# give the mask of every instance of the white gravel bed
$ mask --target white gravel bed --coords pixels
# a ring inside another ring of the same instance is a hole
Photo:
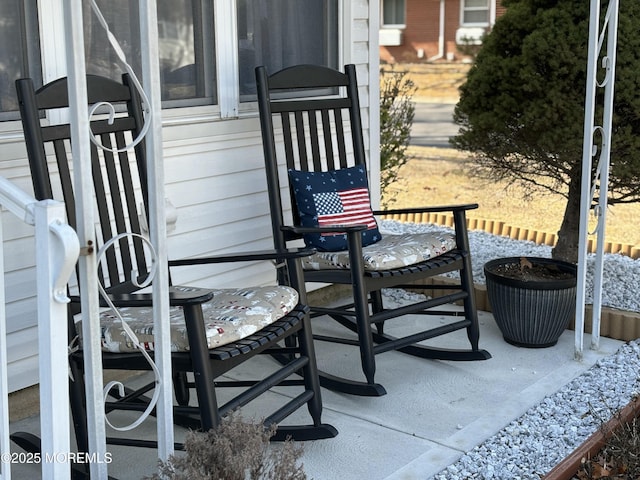
[[[509,480],[528,480],[538,479],[550,470],[584,441],[618,410],[630,402],[640,391],[640,344],[635,340],[624,345],[614,354],[598,361],[594,366],[512,422],[495,435],[463,456],[455,463],[433,477],[433,480],[488,479]],[[608,254],[604,260],[603,305],[629,311],[640,311],[640,305],[637,293],[640,289],[640,261],[619,255]],[[552,248],[527,241],[520,241],[479,231],[470,231],[469,235],[475,283],[484,283],[483,265],[492,258],[512,256],[527,256],[550,257]],[[450,229],[427,224],[409,224],[392,221],[381,221],[382,230],[395,233],[408,232],[421,232]],[[587,272],[587,299],[591,300],[593,259],[591,255]]]
[[[640,346],[635,340],[624,345],[614,354],[598,361],[594,366],[512,422],[495,435],[463,456],[456,462],[434,476],[433,480],[491,479],[508,480],[536,480],[548,472],[583,442],[617,411],[629,403],[640,392]]]

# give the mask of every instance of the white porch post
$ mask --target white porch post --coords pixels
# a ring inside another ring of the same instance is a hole
[[[66,44],[69,85],[70,114],[72,129],[72,150],[74,154],[74,182],[76,187],[78,230],[82,252],[80,263],[80,277],[82,297],[83,329],[87,398],[87,418],[90,453],[100,459],[106,456],[106,436],[99,323],[98,281],[92,203],[92,184],[89,129],[83,35],[82,0],[65,0]],[[151,107],[150,117],[151,127],[146,139],[149,180],[149,212],[151,239],[160,265],[167,265],[166,240],[166,228],[164,208],[164,180],[162,156],[161,115],[156,0],[140,0],[140,26],[144,88]],[[173,432],[170,336],[169,332],[168,273],[165,268],[159,268],[153,283],[155,326],[155,360],[162,378],[156,387],[162,391],[157,406],[159,457],[166,460],[173,451]],[[95,462],[90,465],[91,478],[107,478],[107,463]]]
[[[106,430],[104,417],[105,413],[103,394],[103,375],[100,340],[98,278],[95,245],[95,223],[93,210],[91,162],[86,74],[83,29],[82,0],[64,0],[66,58],[67,62],[71,133],[74,170],[74,182],[76,199],[77,232],[82,250],[79,261],[79,281],[82,286],[81,291],[83,346],[85,368],[86,404],[89,452],[100,459],[106,458]],[[90,478],[107,479],[107,464],[102,462],[90,462]]]
[[[586,295],[586,280],[589,212],[597,189],[600,197],[595,212],[598,222],[595,230],[597,246],[594,272],[592,335],[591,349],[599,349],[603,265],[607,203],[615,74],[619,0],[610,0],[602,29],[600,27],[600,18],[601,4],[600,0],[591,0],[588,60],[583,147],[580,222],[580,235],[575,332],[575,359],[582,360],[583,349]],[[597,125],[595,116],[597,88],[604,88],[604,101],[601,125]],[[599,58],[606,37],[606,52],[601,60],[605,78],[599,83],[597,79]],[[592,182],[592,158],[599,152],[599,155],[595,178]],[[595,145],[595,135],[600,136],[600,146]]]
[[[157,8],[155,0],[140,0],[140,29],[143,77],[143,85],[150,103],[150,117],[151,125],[146,138],[149,204],[150,237],[157,255],[157,260],[161,266],[167,265],[166,231],[163,152],[162,143],[162,129],[157,20]],[[166,268],[159,268],[153,282],[153,294],[155,361],[160,373],[161,381],[160,385],[156,385],[161,391],[156,408],[157,413],[158,457],[165,461],[173,452],[173,421],[171,363],[168,283],[168,272]]]

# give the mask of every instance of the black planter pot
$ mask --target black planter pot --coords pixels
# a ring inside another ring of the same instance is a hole
[[[506,342],[519,346],[533,348],[554,346],[563,332],[568,326],[575,313],[577,274],[577,267],[570,263],[546,258],[526,257],[508,257],[489,261],[484,266],[488,298],[497,324]],[[567,278],[537,279],[523,279],[506,277],[497,272],[502,266],[521,263],[522,258],[534,265],[544,265],[568,274]]]

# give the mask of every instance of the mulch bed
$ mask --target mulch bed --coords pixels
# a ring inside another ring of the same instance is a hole
[[[509,278],[526,281],[537,280],[559,280],[572,278],[574,275],[569,272],[563,271],[553,265],[547,265],[532,263],[523,258],[520,263],[505,264],[499,266],[494,269],[494,273]]]

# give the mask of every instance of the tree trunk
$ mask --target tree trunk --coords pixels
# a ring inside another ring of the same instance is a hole
[[[576,264],[578,260],[580,222],[581,188],[581,182],[580,175],[574,175],[569,185],[567,204],[561,226],[558,232],[558,240],[555,247],[552,250],[552,258]]]

